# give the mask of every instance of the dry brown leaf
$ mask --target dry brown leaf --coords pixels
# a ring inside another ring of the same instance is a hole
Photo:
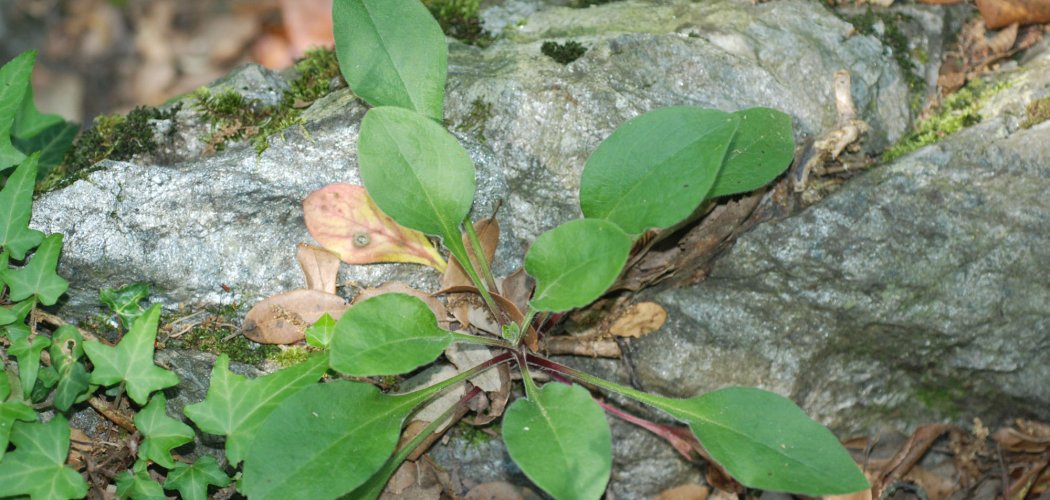
[[[916,466],[904,476],[904,481],[909,481],[917,485],[927,496],[928,500],[944,500],[951,496],[960,486],[957,481],[947,477],[942,476],[922,467]]]
[[[1023,420],[1019,420],[1016,428],[1001,428],[991,436],[1003,449],[1014,452],[1029,453],[1039,453],[1050,450],[1050,427],[1045,424]]]
[[[470,489],[463,498],[465,500],[540,500],[540,496],[526,487],[518,486],[502,481],[494,481],[480,484]]]
[[[494,355],[490,348],[483,345],[455,343],[445,349],[445,357],[461,372],[492,359]],[[498,371],[488,370],[468,380],[473,384],[486,392],[498,392],[502,385]]]
[[[344,299],[337,295],[315,290],[298,289],[270,297],[259,302],[246,314],[242,327],[242,331],[246,337],[256,342],[270,344],[291,344],[304,339],[306,329],[326,313],[334,319],[339,319],[348,307]]]
[[[1040,24],[1050,22],[1050,3],[1045,0],[977,0],[976,4],[986,25],[990,28],[995,29],[1018,23],[1023,25],[1034,24]]]
[[[521,266],[499,283],[500,294],[504,296],[518,307],[518,309],[523,311],[528,309],[528,304],[535,286],[535,280],[528,275]]]
[[[660,305],[654,302],[641,302],[630,306],[614,321],[609,330],[612,335],[622,337],[632,337],[637,338],[657,330],[664,324],[667,318],[667,313]]]
[[[447,474],[436,470],[429,462],[423,461],[418,462],[412,461],[406,461],[394,473],[383,492],[378,498],[388,500],[439,500],[447,482]]]
[[[500,236],[500,229],[497,219],[488,218],[474,222],[474,228],[482,247],[487,263],[492,264]],[[463,285],[470,286],[475,285],[455,257],[450,256],[448,265],[442,277],[441,287],[446,288]],[[467,235],[463,233],[462,240],[465,247],[472,248]],[[471,253],[471,261],[476,269],[480,270],[478,263]]]
[[[317,246],[300,243],[297,247],[296,257],[301,267],[305,277],[307,289],[316,290],[336,294],[337,276],[340,265],[339,257],[334,253]]]
[[[508,299],[497,293],[491,293],[492,296],[497,305],[505,314],[511,322],[519,323],[524,320],[524,316],[520,309]],[[467,293],[477,295],[478,293],[477,289],[472,286],[453,286],[435,292],[434,296],[441,295],[460,294]],[[528,348],[534,352],[538,351],[538,335],[534,327],[530,325],[528,331],[525,335],[523,341]]]
[[[708,488],[699,484],[691,483],[665,490],[658,495],[654,500],[706,500],[710,492]]]

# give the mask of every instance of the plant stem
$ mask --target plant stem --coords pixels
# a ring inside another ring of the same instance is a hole
[[[533,401],[536,401],[538,388],[532,378],[527,365],[527,355],[520,351],[515,352],[515,358],[519,365],[519,370],[521,374],[527,398]]]
[[[402,397],[422,402],[434,397],[446,389],[452,386],[470,378],[495,366],[510,360],[515,355],[510,352],[504,352],[478,365],[440,382],[413,392],[394,395],[397,397]]]
[[[476,344],[511,349],[515,346],[503,339],[499,339],[490,337],[486,337],[475,335],[465,334],[457,332],[451,332],[455,341],[471,344]]]
[[[470,244],[470,251],[472,251],[477,261],[483,278],[487,286],[491,290],[497,290],[496,284],[483,248],[480,241],[473,224],[468,220],[464,223]]]
[[[675,413],[667,410],[668,399],[615,383],[560,364],[539,356],[526,354],[529,363],[536,365],[555,372],[561,373],[584,383],[626,396],[669,413]]]
[[[461,237],[451,238],[452,235],[445,235],[444,241],[446,246],[464,269],[475,286],[478,290],[494,318],[497,323],[502,325],[503,323],[499,308],[495,302],[489,291],[482,282],[467,253],[466,248],[462,241]]]

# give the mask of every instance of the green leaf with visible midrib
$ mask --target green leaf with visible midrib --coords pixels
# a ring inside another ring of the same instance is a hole
[[[3,188],[0,192],[0,207],[5,207],[0,213],[0,246],[16,259],[23,259],[28,251],[40,244],[44,236],[42,232],[30,229],[28,226],[31,216],[32,195],[35,184],[38,155],[31,155],[9,176]]]
[[[131,470],[126,470],[117,475],[116,482],[116,490],[118,498],[130,498],[136,500],[148,499],[155,500],[163,500],[166,498],[160,484],[153,480],[149,473],[145,460],[138,460]]]
[[[447,76],[447,46],[443,32],[426,8],[417,0],[336,0],[333,4],[333,30],[341,72],[353,91],[373,106],[396,106],[418,112],[438,122],[442,121],[445,80]]]
[[[26,51],[5,64],[0,69],[0,172],[25,160],[25,155],[16,149],[11,142],[11,133],[16,119],[22,108],[26,90],[29,85],[31,72],[36,56],[36,51]]]
[[[733,113],[740,118],[740,124],[734,136],[722,168],[707,198],[712,198],[751,191],[766,185],[787,169],[793,159],[794,143],[791,118],[785,113],[769,108],[750,108]]]
[[[306,388],[291,397],[268,417],[260,428],[245,458],[241,492],[252,499],[299,499],[332,498],[345,494],[364,482],[382,467],[395,448],[403,421],[426,396],[419,393],[389,396],[381,394],[373,385],[346,381],[337,381]],[[340,464],[338,475],[332,473],[332,464]]]
[[[532,243],[525,257],[524,266],[527,273],[537,279],[536,291],[530,303],[536,310],[559,312],[589,304],[602,295],[615,280],[626,262],[632,243],[631,238],[614,223],[599,219],[581,219],[568,222],[542,234]]]
[[[63,234],[53,234],[46,237],[33,254],[28,264],[21,268],[0,269],[0,276],[9,287],[11,300],[18,301],[31,297],[35,295],[41,304],[50,306],[55,304],[61,296],[68,289],[69,283],[55,272],[61,251]]]
[[[108,386],[123,382],[131,399],[140,405],[146,405],[151,392],[179,384],[179,378],[175,373],[157,366],[154,362],[154,345],[160,313],[160,305],[154,305],[132,325],[131,329],[116,346],[111,347],[96,341],[86,341],[82,346],[94,365],[90,378],[90,383]]]
[[[429,234],[442,236],[446,242],[460,239],[459,227],[471,208],[475,187],[475,169],[470,157],[454,137],[439,125],[412,111],[394,107],[380,107],[371,109],[362,121],[359,138],[358,155],[362,180],[368,192],[380,209],[402,225]]]
[[[603,411],[586,390],[576,385],[571,386],[559,383],[549,383],[534,393],[535,399],[518,399],[507,410],[502,422],[502,433],[509,454],[530,479],[555,498],[594,499],[600,498],[609,480],[611,468],[611,433]]]
[[[422,300],[406,294],[396,293],[387,293],[370,298],[351,307],[336,324],[331,346],[330,359],[331,368],[350,376],[373,376],[405,373],[435,360],[453,340],[451,332],[441,329],[434,314]]]
[[[208,500],[207,490],[209,486],[225,487],[231,481],[218,465],[216,459],[209,455],[203,455],[191,465],[179,462],[174,467],[167,475],[163,487],[169,490],[178,490],[183,500]]]
[[[150,402],[134,416],[135,425],[142,434],[144,438],[139,447],[138,457],[143,460],[151,460],[155,463],[169,469],[175,466],[175,462],[171,456],[172,449],[192,441],[195,434],[192,428],[182,422],[169,417],[166,412],[166,399],[161,392],[152,397]]]
[[[811,419],[793,402],[776,394],[755,388],[731,387],[683,400],[649,396],[646,401],[686,423],[713,458],[741,483],[752,488],[816,496],[851,493],[869,488],[867,480],[838,440],[827,428]]]
[[[669,227],[688,217],[706,196],[714,184],[739,121],[738,117],[718,110],[680,106],[657,109],[634,118],[623,124],[601,143],[588,159],[580,181],[580,206],[586,217],[605,219],[615,223],[629,234],[638,235],[649,229]]]
[[[70,427],[65,417],[58,413],[49,423],[16,423],[11,434],[11,441],[15,446],[15,450],[7,454],[0,463],[0,497],[28,495],[34,498],[58,499],[81,498],[87,494],[88,486],[79,473],[65,465],[70,443]]]
[[[315,356],[301,363],[252,380],[229,371],[229,356],[223,354],[216,361],[212,371],[207,396],[203,402],[187,406],[183,411],[204,432],[226,436],[225,447],[230,464],[236,465],[243,459],[245,451],[254,438],[256,431],[269,414],[291,395],[319,380],[328,368],[325,356]]]

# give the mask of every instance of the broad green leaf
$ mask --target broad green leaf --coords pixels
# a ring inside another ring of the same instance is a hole
[[[370,384],[342,381],[337,381],[305,388],[286,400],[261,426],[245,458],[241,492],[253,500],[334,498],[343,495],[363,483],[383,466],[395,448],[403,421],[423,399],[419,393],[392,396],[383,394]],[[332,473],[337,463],[338,473]]]
[[[319,380],[327,369],[327,359],[323,356],[315,356],[301,363],[258,378],[252,379],[230,372],[228,355],[222,355],[216,361],[211,374],[210,384],[206,398],[203,402],[187,406],[183,411],[204,432],[226,436],[226,453],[230,464],[235,466],[244,458],[244,454],[259,427],[269,414],[291,395]]]
[[[9,287],[11,300],[19,301],[35,295],[41,304],[50,306],[55,304],[64,292],[68,289],[69,283],[56,273],[57,266],[62,246],[63,235],[56,233],[46,237],[30,258],[29,263],[20,268],[14,268],[0,269],[0,274]]]
[[[144,438],[139,447],[138,456],[140,460],[151,460],[155,463],[169,469],[175,467],[175,462],[171,456],[172,449],[187,443],[193,441],[194,433],[193,429],[182,422],[169,417],[166,412],[166,398],[161,392],[152,397],[149,403],[135,415],[134,421],[138,430],[143,434]]]
[[[452,333],[438,327],[435,315],[422,300],[406,294],[396,293],[387,293],[372,297],[351,307],[336,324],[330,351],[330,367],[342,373],[353,376],[393,375],[407,372],[435,360],[453,340]]]
[[[83,355],[83,338],[74,326],[64,325],[56,330],[52,336],[52,343],[50,350],[52,365],[57,371],[59,379],[53,402],[55,407],[61,411],[66,411],[74,404],[86,399],[92,391],[92,387],[89,381],[89,375],[83,362],[79,360]]]
[[[41,365],[37,374],[37,378],[35,384],[32,389],[30,400],[34,403],[39,403],[45,401],[59,380],[59,375],[53,366],[45,366]]]
[[[717,390],[694,398],[682,400],[649,396],[646,401],[687,423],[706,450],[738,481],[748,487],[814,496],[845,494],[870,488],[867,480],[839,441],[826,427],[811,419],[792,401],[773,393],[755,388],[734,387]]]
[[[125,329],[144,313],[145,309],[141,302],[147,300],[151,292],[151,287],[148,283],[138,282],[117,289],[109,288],[102,288],[99,293],[99,300],[119,317],[122,325]]]
[[[123,499],[128,498],[136,500],[142,499],[163,500],[166,498],[160,484],[153,480],[149,474],[146,462],[143,460],[138,460],[134,465],[132,469],[121,472],[116,479],[116,491],[118,498]]]
[[[334,334],[336,322],[329,314],[325,313],[316,322],[306,329],[305,336],[307,344],[322,349],[326,349],[329,345]]]
[[[225,487],[231,481],[219,466],[215,458],[209,455],[203,455],[191,465],[180,462],[175,464],[174,468],[168,472],[163,487],[168,490],[178,490],[183,500],[208,500],[207,490],[210,485]]]
[[[782,173],[791,163],[794,153],[794,144],[791,117],[784,113],[773,109],[757,107],[738,111],[733,114],[739,117],[740,124],[733,138],[722,168],[707,198],[712,198],[751,191],[769,183]]]
[[[36,56],[36,51],[27,51],[16,57],[0,68],[0,172],[13,165],[20,164],[26,157],[11,144],[11,134],[15,120],[22,108],[25,92],[29,84],[31,72]]]
[[[88,486],[79,473],[65,465],[70,443],[70,429],[67,420],[60,413],[47,423],[16,423],[9,439],[15,446],[15,450],[6,455],[0,465],[0,497],[27,495],[33,498],[59,499],[82,498],[87,494]]]
[[[14,322],[18,319],[15,313],[6,307],[0,307],[0,326],[9,324]],[[0,286],[2,286],[1,282]]]
[[[581,386],[549,382],[527,399],[518,399],[507,409],[502,422],[503,438],[510,456],[529,478],[554,498],[597,499],[601,497],[609,480],[611,468],[611,433],[603,410]]]
[[[40,364],[41,352],[51,345],[50,338],[38,335],[29,340],[29,330],[7,328],[7,336],[10,341],[9,354],[14,356],[17,360],[23,394],[30,394],[36,382]]]
[[[580,219],[565,223],[540,235],[532,244],[525,257],[524,266],[527,273],[536,279],[536,290],[530,304],[536,310],[559,312],[589,304],[602,295],[618,276],[626,262],[632,243],[631,238],[613,223],[599,219]]]
[[[338,255],[341,261],[351,264],[367,264],[381,262],[404,262],[428,265],[443,273],[447,264],[425,234],[418,231],[401,226],[378,208],[363,186],[348,184],[330,184],[309,194],[303,202],[304,221],[311,236],[327,250]]]
[[[35,184],[38,155],[31,155],[9,176],[6,183],[0,193],[0,207],[5,207],[0,213],[0,246],[15,259],[24,259],[27,251],[40,244],[44,236],[40,231],[29,229],[28,225],[31,217],[31,208],[33,191]],[[3,269],[8,268],[5,261]]]
[[[377,205],[401,225],[430,234],[443,236],[447,244],[461,240],[459,227],[471,208],[475,189],[475,168],[467,153],[454,137],[439,125],[412,111],[394,107],[378,107],[370,110],[362,121],[359,138],[358,153],[362,180]]]
[[[79,130],[79,125],[71,122],[62,121],[30,137],[24,139],[17,137],[13,138],[13,144],[17,149],[25,154],[36,152],[40,153],[37,175],[36,180],[42,180],[57,166],[63,162],[65,155],[71,146]]]
[[[335,0],[333,4],[333,29],[340,69],[353,92],[373,106],[396,106],[417,112],[440,123],[443,116],[443,102],[447,72],[447,46],[443,32],[426,8],[417,0]]]
[[[656,109],[627,121],[602,142],[588,159],[581,177],[580,194],[581,208],[586,217],[605,219],[615,223],[629,234],[638,235],[652,228],[667,228],[688,217],[707,195],[714,184],[739,121],[737,116],[717,110],[682,106]]]
[[[179,384],[179,377],[174,373],[154,364],[154,345],[160,313],[160,305],[154,305],[132,325],[131,329],[116,346],[111,347],[92,340],[84,342],[83,348],[95,367],[89,378],[91,383],[106,386],[124,382],[130,398],[140,405],[146,405],[151,392]]]
[[[11,134],[15,137],[22,139],[28,139],[58,124],[64,123],[64,119],[60,115],[40,113],[37,109],[34,102],[33,93],[31,82],[27,81],[22,101],[21,106],[14,120]]]
[[[32,422],[36,421],[37,416],[33,408],[20,401],[6,401],[11,392],[10,382],[0,363],[0,461],[2,461],[7,449],[11,432],[14,425],[15,421],[21,421]]]

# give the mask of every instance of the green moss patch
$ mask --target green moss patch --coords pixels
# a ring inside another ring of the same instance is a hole
[[[210,307],[198,313],[204,317],[195,319],[186,326],[180,326],[179,318],[187,315],[173,315],[162,319],[161,324],[165,326],[161,339],[164,348],[193,350],[212,353],[216,355],[226,354],[233,360],[248,364],[256,365],[280,352],[280,348],[274,345],[258,344],[249,340],[242,335],[237,325],[239,308],[236,303],[232,305]]]
[[[550,41],[545,41],[541,47],[541,52],[562,65],[566,65],[574,61],[583,55],[587,49],[581,44],[573,40],[570,40],[564,43],[558,43]]]
[[[469,44],[476,45],[485,45],[489,40],[482,28],[479,16],[480,0],[423,0],[424,4],[438,22],[445,34]]]
[[[883,153],[882,160],[889,161],[904,155],[924,146],[934,143],[951,134],[981,121],[980,108],[987,99],[1009,86],[1009,82],[997,82],[993,83],[978,79],[970,82],[963,88],[946,98],[934,114],[918,122],[913,131]]]

